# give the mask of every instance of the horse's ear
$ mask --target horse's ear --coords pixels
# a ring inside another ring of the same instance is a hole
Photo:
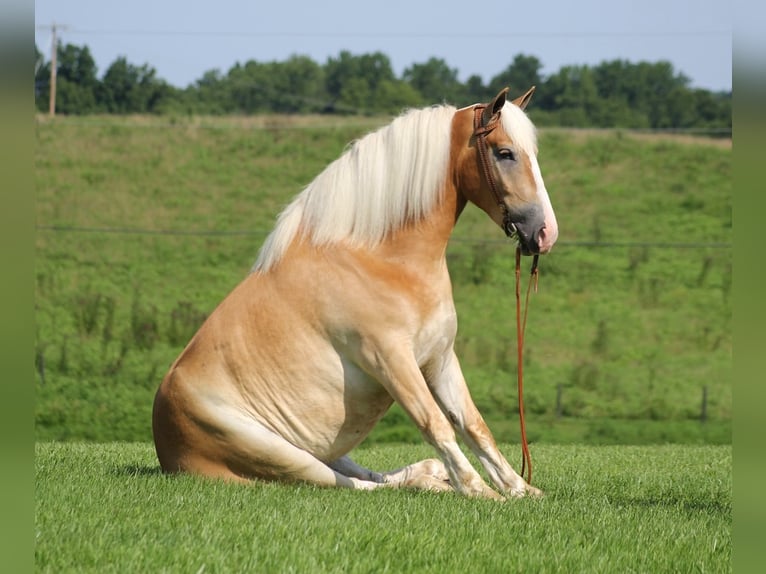
[[[482,114],[482,125],[486,126],[495,115],[500,112],[506,102],[506,98],[509,88],[507,87],[501,90],[495,97],[485,108]]]
[[[523,110],[526,108],[537,86],[532,86],[525,94],[513,100],[512,103],[516,105]]]

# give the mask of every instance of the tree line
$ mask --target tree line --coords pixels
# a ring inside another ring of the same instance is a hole
[[[605,61],[597,65],[567,65],[550,75],[542,75],[542,62],[533,55],[520,54],[486,83],[479,75],[471,75],[464,83],[459,80],[457,70],[438,57],[410,65],[399,78],[394,72],[389,58],[381,52],[354,54],[345,50],[321,64],[306,56],[294,55],[284,61],[235,63],[225,74],[218,69],[210,70],[184,89],[165,82],[149,64],[134,65],[124,57],[117,58],[100,77],[89,47],[60,43],[57,48],[56,112],[73,115],[96,114],[151,114],[218,115],[276,113],[299,114],[395,114],[406,108],[445,102],[459,106],[489,100],[504,85],[519,93],[534,84],[538,87],[531,115],[538,125],[667,129],[731,130],[731,92],[717,92],[691,87],[691,80],[666,61],[633,63],[625,60]],[[50,63],[35,45],[35,100],[38,111],[47,111],[50,91]]]

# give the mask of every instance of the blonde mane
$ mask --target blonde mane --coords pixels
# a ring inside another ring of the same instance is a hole
[[[252,271],[266,271],[278,263],[298,234],[304,234],[315,246],[342,242],[350,245],[372,247],[381,242],[388,233],[423,217],[434,208],[444,184],[449,158],[451,122],[456,109],[450,105],[407,111],[386,126],[359,139],[337,159],[326,167],[280,214],[275,227],[262,246]]]

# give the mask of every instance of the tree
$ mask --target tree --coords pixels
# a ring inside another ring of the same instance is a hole
[[[400,114],[403,110],[421,105],[422,97],[411,85],[403,81],[398,80],[382,81],[378,87],[376,92],[375,105],[376,110],[384,113],[393,114]]]
[[[68,114],[83,114],[92,113],[97,110],[96,90],[99,83],[97,76],[97,67],[88,47],[78,47],[67,43],[63,48],[59,46],[57,56],[58,63],[56,93],[56,108],[59,113]]]
[[[718,128],[731,129],[732,125],[732,103],[731,92],[714,94],[707,90],[700,89],[696,89],[691,92],[695,114],[695,120],[694,124],[696,127],[711,128]]]
[[[135,66],[129,63],[125,57],[120,57],[110,65],[104,75],[99,92],[99,99],[104,109],[110,113],[124,114],[131,113],[154,113],[162,111],[162,104],[174,93],[165,81],[157,79],[155,70],[147,65]]]
[[[559,125],[565,126],[584,127],[592,124],[592,118],[601,106],[592,70],[587,66],[565,66],[548,78],[545,82],[539,102],[543,109],[556,111]]]
[[[35,79],[34,90],[35,104],[38,111],[48,111],[50,89],[50,63],[45,61],[44,55],[40,51],[35,44]]]
[[[232,112],[230,85],[219,69],[205,71],[202,77],[185,90],[186,99],[190,108],[198,113],[209,114],[222,114]]]
[[[464,88],[465,92],[464,98],[466,103],[469,105],[475,103],[485,102],[490,101],[495,94],[491,94],[489,89],[484,84],[482,78],[478,75],[471,75],[467,80]]]
[[[282,63],[275,63],[272,69],[272,78],[274,82],[274,96],[271,100],[271,109],[278,112],[291,113],[298,113],[315,112],[323,110],[327,102],[324,81],[324,72],[321,66],[307,56],[293,55],[286,61]]]
[[[450,68],[444,60],[433,57],[423,64],[415,64],[404,70],[403,79],[422,96],[424,102],[435,104],[444,102],[454,104],[462,103],[465,96],[464,86],[459,82],[457,69]]]
[[[679,113],[670,110],[670,102],[673,98],[678,99],[688,90],[689,79],[682,74],[676,74],[671,63],[664,61],[654,63],[640,62],[635,64],[621,59],[602,63],[593,70],[599,96],[603,99],[623,102],[624,107],[632,113],[634,120],[638,116],[646,117],[646,127],[674,127],[673,117],[680,118]],[[634,122],[628,127],[638,127]]]
[[[394,76],[389,58],[380,52],[356,56],[347,51],[342,51],[337,58],[329,58],[325,66],[325,87],[329,99],[328,110],[344,113],[370,113],[390,110],[393,103],[384,99],[395,92],[402,100],[407,100],[407,105],[417,104],[417,98],[412,97],[416,94],[396,85],[402,82]]]
[[[274,97],[271,93],[273,89],[271,73],[267,64],[260,63],[254,60],[249,60],[243,65],[238,63],[229,70],[226,81],[231,99],[231,106],[235,112],[247,114],[269,111],[269,100]]]
[[[98,88],[97,67],[88,47],[80,47],[70,44],[63,45],[59,43],[57,47],[56,109],[58,113],[67,114],[82,114],[95,112],[98,108],[96,94]],[[50,86],[50,62],[46,62],[44,56],[35,45],[35,100],[37,109],[41,111],[47,111],[49,106]]]
[[[490,92],[494,95],[505,87],[510,87],[512,94],[522,95],[531,86],[540,86],[543,80],[540,71],[542,68],[542,64],[538,58],[530,55],[517,54],[507,68],[497,75],[492,78],[488,86]]]

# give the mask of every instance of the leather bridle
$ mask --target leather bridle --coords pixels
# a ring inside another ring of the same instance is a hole
[[[484,116],[487,106],[486,104],[477,104],[474,108],[474,127],[473,136],[477,149],[483,174],[488,186],[503,214],[503,229],[508,237],[513,237],[516,233],[516,226],[511,220],[510,213],[498,187],[492,169],[489,158],[489,147],[486,140],[487,135],[493,131],[497,126],[500,120],[500,112],[496,112],[485,123]]]

